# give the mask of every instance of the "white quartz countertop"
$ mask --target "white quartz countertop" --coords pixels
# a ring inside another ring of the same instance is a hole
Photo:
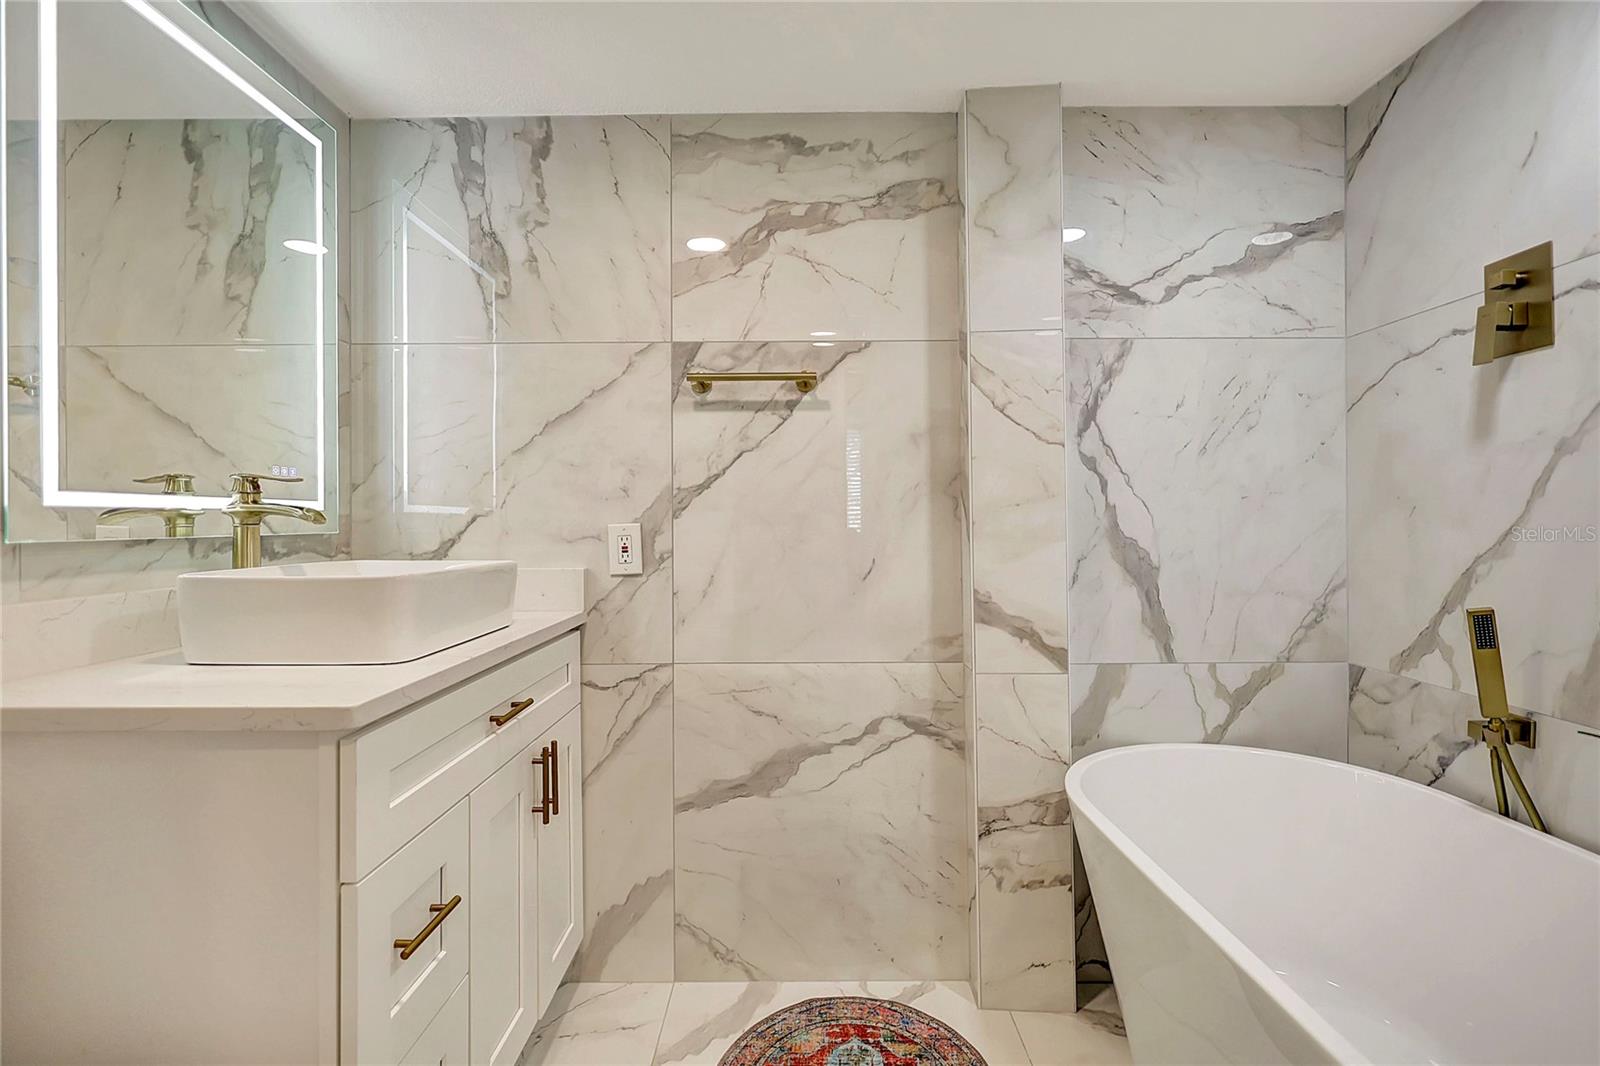
[[[388,665],[338,666],[196,666],[185,663],[180,649],[112,661],[6,683],[0,691],[0,727],[7,731],[295,731],[348,732],[360,729],[582,625],[583,611],[548,610],[516,613],[511,626],[413,661]]]

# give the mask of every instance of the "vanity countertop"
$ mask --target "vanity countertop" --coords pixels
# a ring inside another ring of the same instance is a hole
[[[504,661],[581,626],[583,611],[548,610],[517,613],[508,627],[409,662],[387,665],[341,666],[197,666],[186,664],[179,648],[8,682],[0,694],[0,727],[7,731],[288,731],[351,732],[438,693]]]

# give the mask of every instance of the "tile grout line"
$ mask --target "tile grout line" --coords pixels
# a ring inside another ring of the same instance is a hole
[[[1018,1045],[1021,1047],[1026,1063],[1019,1066],[1034,1066],[1031,1050],[1028,1046],[1016,1019],[1016,1011],[1006,1011],[1007,1015],[1018,1038]]]
[[[654,1066],[659,1060],[661,1049],[661,1044],[665,1031],[664,1027],[666,1018],[669,1014],[676,992],[678,982],[674,980],[668,983],[669,990],[666,1003],[662,1011],[660,1022],[658,1026],[657,1036],[651,1053],[650,1064]]]

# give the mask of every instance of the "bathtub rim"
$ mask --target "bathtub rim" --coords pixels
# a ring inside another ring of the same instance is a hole
[[[1188,742],[1137,744],[1105,749],[1073,761],[1064,776],[1071,817],[1089,823],[1216,945],[1229,962],[1281,1005],[1285,1012],[1335,1061],[1353,1063],[1370,1061],[1368,1056],[1357,1048],[1283,979],[1114,823],[1085,793],[1081,779],[1087,770],[1100,762],[1132,757],[1151,750],[1170,750],[1228,752],[1227,758],[1240,755],[1312,763],[1361,777],[1381,779],[1385,785],[1417,790],[1428,795],[1430,802],[1448,802],[1542,838],[1544,842],[1600,863],[1600,855],[1488,810],[1479,804],[1397,776],[1320,757],[1256,747]]]

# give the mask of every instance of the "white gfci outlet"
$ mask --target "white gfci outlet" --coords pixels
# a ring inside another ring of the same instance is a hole
[[[641,525],[637,522],[608,525],[608,535],[610,575],[642,575],[642,544]]]

